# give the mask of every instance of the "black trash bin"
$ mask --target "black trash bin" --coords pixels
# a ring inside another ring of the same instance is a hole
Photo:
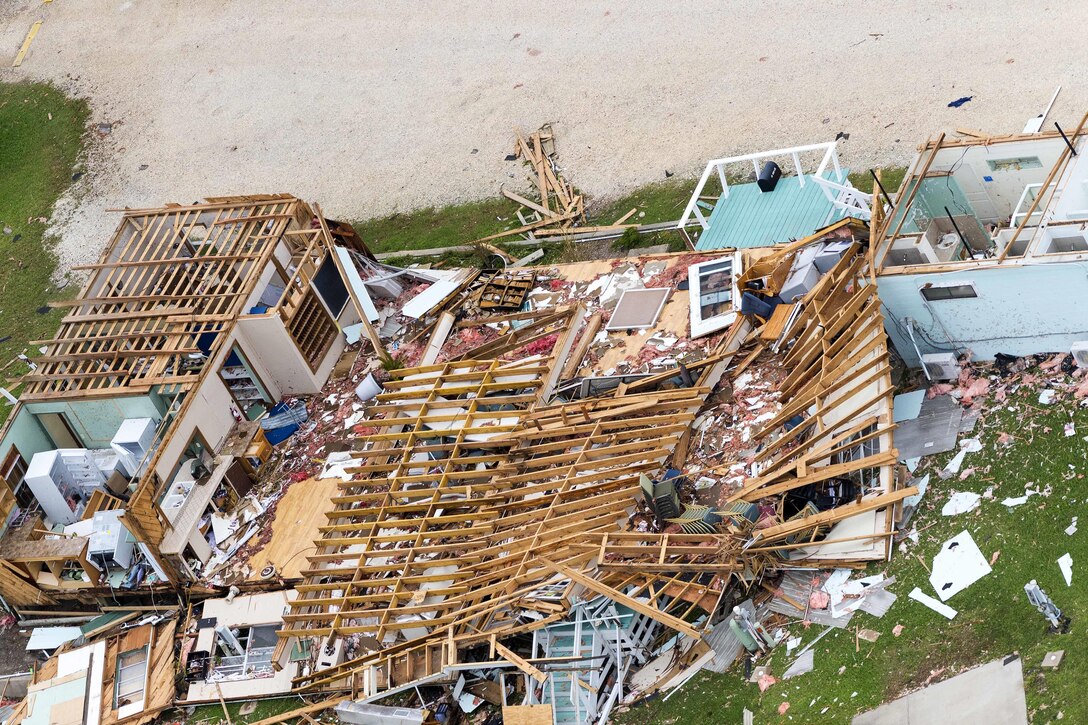
[[[774,161],[767,161],[764,165],[757,179],[757,183],[761,191],[765,193],[773,191],[782,175],[780,167]]]

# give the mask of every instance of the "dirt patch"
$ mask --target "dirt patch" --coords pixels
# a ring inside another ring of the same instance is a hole
[[[0,79],[46,79],[91,100],[104,151],[92,158],[60,225],[62,265],[94,261],[117,222],[105,207],[154,206],[212,195],[287,191],[320,202],[330,216],[356,219],[495,195],[499,185],[527,187],[521,163],[509,161],[512,125],[531,130],[552,121],[562,141],[564,172],[593,198],[612,197],[669,174],[694,177],[709,158],[833,139],[843,131],[843,162],[854,169],[908,161],[918,143],[939,129],[982,128],[999,134],[1017,131],[1048,102],[1052,84],[1064,83],[1051,117],[1073,128],[1088,91],[1053,70],[1083,66],[1088,54],[1078,32],[1088,19],[1088,5],[1072,4],[1059,14],[969,0],[850,7],[814,4],[801,11],[785,0],[700,9],[697,24],[688,5],[632,2],[610,10],[594,4],[498,5],[471,0],[451,16],[447,4],[433,1],[383,5],[325,4],[318,13],[307,4],[267,0],[255,16],[250,5],[209,0],[175,3],[92,0],[70,3],[17,0],[0,10],[0,45],[13,55],[34,20],[45,21],[20,69],[0,71]],[[1011,27],[1030,27],[1049,42],[994,58],[993,41]],[[967,95],[973,100],[956,109],[948,101]]]

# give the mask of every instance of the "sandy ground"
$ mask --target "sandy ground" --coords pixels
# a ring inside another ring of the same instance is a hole
[[[92,102],[95,121],[114,124],[90,154],[87,173],[55,213],[62,266],[95,258],[116,222],[104,208],[194,200],[206,195],[287,191],[320,202],[328,214],[352,219],[494,195],[500,183],[524,176],[504,158],[512,146],[512,128],[555,122],[567,177],[599,199],[672,173],[695,176],[709,158],[831,139],[841,130],[850,136],[841,146],[844,162],[856,168],[909,160],[917,144],[936,130],[964,127],[1012,133],[1043,108],[1056,84],[1064,87],[1052,117],[1072,128],[1088,105],[1088,46],[1082,41],[1088,5],[989,1],[882,3],[776,0],[753,3],[547,2],[288,2],[284,0],[6,0],[0,7],[0,79],[51,80]],[[39,18],[45,21],[21,69],[9,66],[29,26]],[[975,98],[958,110],[945,105],[961,95]]]

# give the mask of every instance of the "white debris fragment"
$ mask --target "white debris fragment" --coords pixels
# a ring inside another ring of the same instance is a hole
[[[949,499],[943,507],[941,512],[943,516],[950,516],[969,512],[979,507],[981,497],[979,494],[971,492],[955,492]]]
[[[1071,536],[1075,534],[1077,531],[1078,516],[1073,516],[1070,526],[1065,529],[1065,533]]]
[[[991,572],[991,566],[974,541],[969,532],[965,530],[943,544],[941,550],[934,558],[929,581],[942,601],[946,601],[955,595]]]
[[[943,470],[939,474],[942,479],[947,479],[959,472],[967,454],[977,452],[982,450],[982,443],[976,438],[960,440],[960,450],[949,462]]]
[[[1059,567],[1068,586],[1071,586],[1072,576],[1072,567],[1073,561],[1070,554],[1066,553],[1057,560]]]
[[[1002,504],[1010,508],[1012,508],[1023,504],[1027,502],[1030,496],[1041,493],[1037,490],[1031,489],[1025,489],[1024,495],[1019,497],[1013,497],[1007,498],[1002,501]]]
[[[1038,398],[1038,402],[1043,405],[1048,405],[1052,404],[1056,395],[1056,391],[1052,389],[1048,388],[1040,392]]]
[[[926,474],[923,478],[914,483],[914,486],[918,489],[918,493],[906,498],[903,503],[904,507],[914,507],[918,505],[927,490],[929,482],[929,474]]]
[[[330,452],[326,458],[325,465],[318,479],[336,478],[344,480],[352,480],[353,476],[346,469],[357,465],[355,459],[349,451],[341,451],[339,452]]]
[[[956,610],[942,603],[922,592],[920,588],[915,587],[908,596],[950,620],[954,618],[958,613]]]

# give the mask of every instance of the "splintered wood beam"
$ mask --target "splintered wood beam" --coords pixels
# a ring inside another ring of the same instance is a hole
[[[576,375],[589,348],[599,331],[602,324],[602,312],[598,309],[589,319],[574,349],[565,362],[559,377],[560,381],[568,380]]]
[[[340,703],[352,699],[346,696],[341,696],[299,708],[251,723],[251,725],[277,725],[293,718],[301,717],[303,714],[310,715],[327,710],[334,707]]]
[[[549,217],[517,228],[497,233],[476,239],[468,244],[473,245],[512,235],[523,233],[554,224],[558,222],[570,221],[578,217],[578,212],[571,212],[553,218]]]
[[[547,568],[597,593],[607,597],[614,601],[641,613],[681,633],[700,640],[703,634],[686,622],[635,599],[592,578],[561,564],[552,561],[546,558],[539,557],[538,562]]]
[[[533,679],[542,684],[547,680],[548,676],[519,655],[495,640],[493,634],[492,645],[495,651],[501,656],[508,660]]]
[[[823,525],[836,523],[852,516],[886,507],[918,493],[917,487],[911,486],[894,492],[881,495],[871,499],[866,499],[827,510],[814,515],[759,530],[756,535],[756,541],[772,541]]]
[[[506,189],[499,190],[503,196],[538,212],[554,220],[560,215],[549,209]]]

